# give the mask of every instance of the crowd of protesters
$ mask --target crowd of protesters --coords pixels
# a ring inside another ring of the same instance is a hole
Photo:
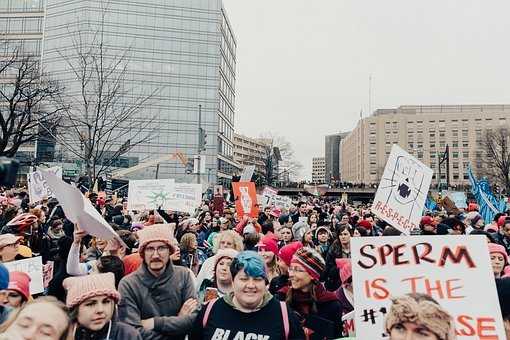
[[[257,218],[238,216],[233,205],[225,203],[222,209],[215,210],[213,202],[204,201],[193,216],[159,209],[154,211],[126,211],[121,199],[100,197],[92,192],[87,198],[118,234],[120,240],[103,240],[88,234],[83,227],[69,222],[56,198],[52,198],[31,204],[26,190],[0,190],[0,261],[4,263],[41,256],[43,264],[53,263],[53,276],[42,294],[30,296],[30,277],[24,272],[10,272],[0,264],[0,339],[151,339],[333,339],[348,336],[342,325],[342,316],[352,312],[355,306],[351,264],[351,237],[401,235],[399,231],[373,215],[369,205],[354,206],[336,201],[302,197],[296,200],[287,212],[277,207],[265,207]],[[510,213],[496,215],[493,221],[485,221],[472,204],[469,209],[453,215],[443,211],[425,213],[418,228],[411,233],[415,235],[453,235],[476,234],[486,238],[506,329],[510,335]],[[394,314],[386,324],[392,339],[415,339]],[[419,331],[429,336],[422,339],[447,339],[439,330],[421,324]],[[411,303],[428,297],[410,296],[399,303]]]

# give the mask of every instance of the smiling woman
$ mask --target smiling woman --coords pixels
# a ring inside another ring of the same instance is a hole
[[[139,333],[131,326],[121,322],[116,321],[112,318],[114,314],[116,306],[120,296],[115,287],[115,279],[113,273],[104,273],[78,277],[72,277],[65,280],[63,284],[67,291],[67,297],[66,304],[71,310],[70,314],[73,324],[74,340],[103,339],[113,340],[120,339],[130,339],[141,340]]]

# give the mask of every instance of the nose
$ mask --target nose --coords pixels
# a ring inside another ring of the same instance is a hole
[[[21,336],[23,340],[35,340],[37,337],[37,327],[36,327],[33,325],[28,328],[23,329],[21,333]]]

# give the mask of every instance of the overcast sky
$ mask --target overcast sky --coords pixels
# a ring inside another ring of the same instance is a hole
[[[372,109],[397,107],[403,105],[460,104],[510,104],[510,2],[505,0],[483,1],[460,0],[394,1],[332,0],[223,0],[237,39],[236,131],[253,137],[269,131],[283,136],[292,143],[298,160],[303,164],[302,178],[311,178],[311,157],[324,155],[324,136],[335,132],[352,130],[356,125],[361,108],[366,116],[369,111],[369,76],[372,75]]]

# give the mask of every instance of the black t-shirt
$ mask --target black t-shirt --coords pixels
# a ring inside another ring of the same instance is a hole
[[[222,299],[217,300],[211,310],[205,327],[203,327],[203,322],[206,306],[203,307],[196,321],[189,339],[192,340],[227,340],[242,339],[246,340],[250,339],[255,340],[285,340],[285,334],[280,303],[273,297],[267,305],[258,311],[250,313],[244,313],[235,309],[229,305]],[[288,308],[289,330],[288,340],[304,339],[303,331],[296,316],[292,310]]]

